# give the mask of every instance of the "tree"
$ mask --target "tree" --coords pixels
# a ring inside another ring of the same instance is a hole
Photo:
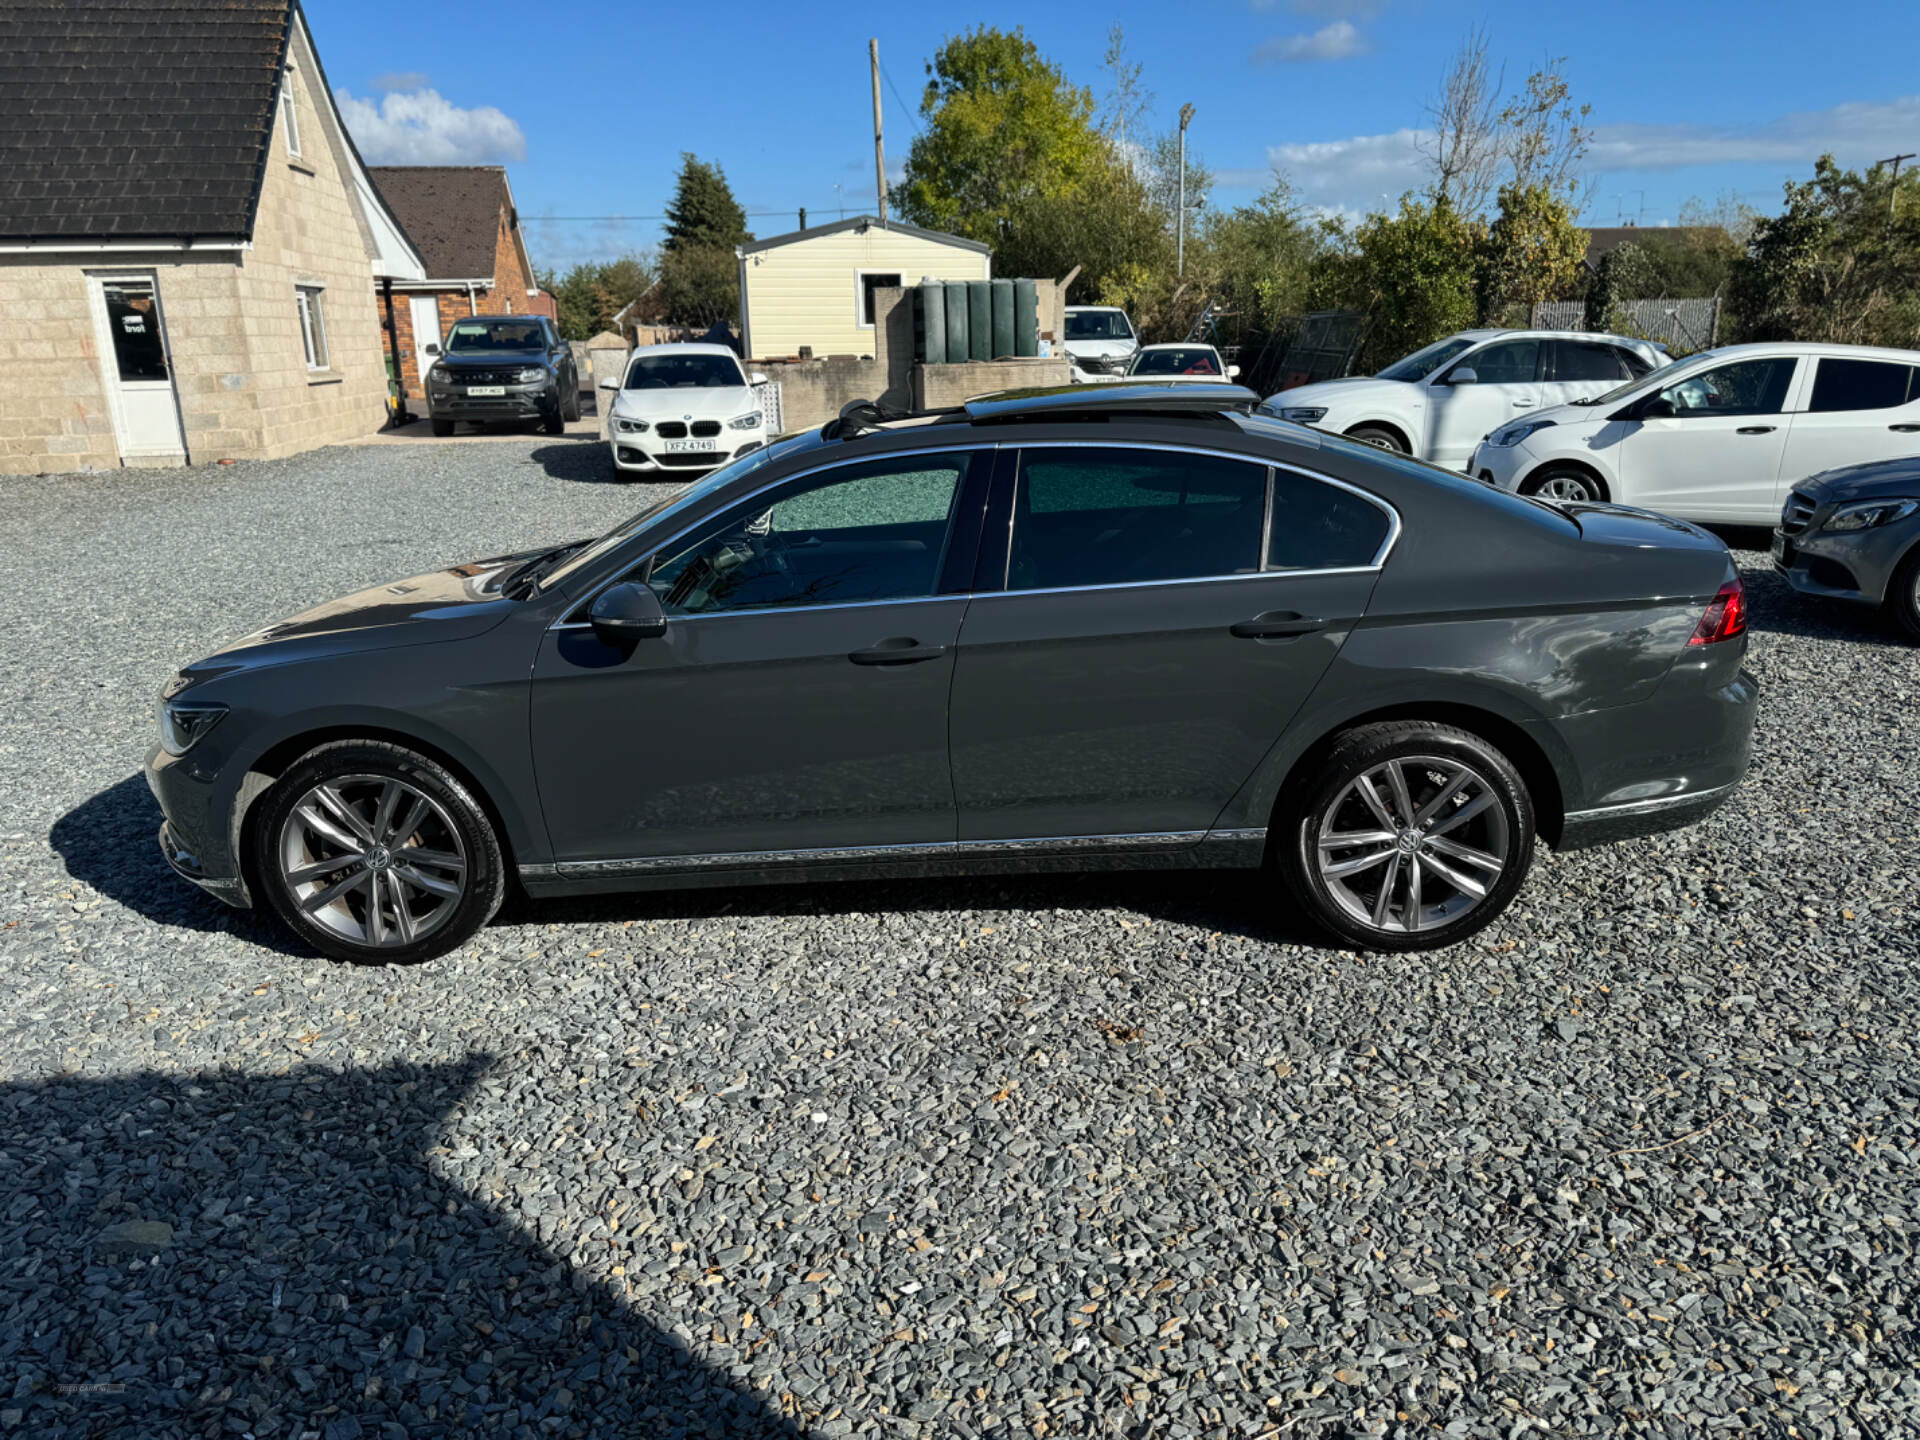
[[[653,255],[636,253],[608,262],[574,264],[564,275],[541,274],[539,284],[555,296],[561,333],[570,339],[585,339],[613,327],[613,317],[631,303],[650,297],[660,273]]]
[[[1447,334],[1473,325],[1476,315],[1478,230],[1445,199],[1422,200],[1403,195],[1398,215],[1374,214],[1355,227],[1342,220],[1325,221],[1326,249],[1313,265],[1312,295],[1315,306],[1360,310],[1368,316],[1368,329],[1360,360],[1362,371],[1372,371]]]
[[[1103,60],[1103,68],[1112,76],[1112,87],[1100,116],[1100,130],[1126,158],[1130,156],[1130,146],[1138,143],[1138,138],[1144,131],[1146,115],[1152,110],[1154,96],[1142,83],[1143,65],[1128,58],[1123,28],[1116,23],[1109,31],[1109,44]]]
[[[1432,131],[1418,145],[1433,174],[1430,191],[1464,215],[1478,215],[1494,192],[1503,155],[1497,109],[1505,72],[1491,70],[1487,32],[1482,25],[1470,31],[1444,76],[1440,92],[1426,106]]]
[[[1864,174],[1840,169],[1829,154],[1818,161],[1811,181],[1787,184],[1782,213],[1757,222],[1745,254],[1732,264],[1728,282],[1728,328],[1737,339],[1817,341],[1911,347],[1920,335],[1920,179],[1912,171],[1896,180],[1880,165]]]
[[[691,247],[732,247],[750,238],[744,212],[735,198],[719,165],[698,160],[693,154],[683,152],[674,194],[667,206],[664,249],[669,252]]]
[[[1572,197],[1579,186],[1580,171],[1593,132],[1583,122],[1590,113],[1590,105],[1575,106],[1570,97],[1570,85],[1562,73],[1565,57],[1550,58],[1543,68],[1528,75],[1522,93],[1507,103],[1498,116],[1508,184],[1522,191],[1535,188]]]
[[[1568,196],[1551,186],[1508,184],[1499,191],[1499,211],[1479,247],[1476,285],[1482,322],[1526,325],[1533,305],[1553,299],[1573,289],[1587,245],[1587,235],[1576,225]]]
[[[984,26],[947,40],[930,63],[921,108],[926,124],[911,145],[898,195],[904,219],[1000,247],[1018,210],[1032,217],[1036,201],[1062,198],[1107,162],[1108,151],[1093,125],[1091,92],[1068,83],[1059,68],[1044,59],[1019,28],[1008,32]],[[1019,273],[997,262],[1001,273]]]

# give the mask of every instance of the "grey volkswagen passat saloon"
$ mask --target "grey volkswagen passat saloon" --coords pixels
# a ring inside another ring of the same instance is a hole
[[[895,418],[868,405],[718,469],[597,539],[382,585],[254,632],[167,684],[148,776],[166,816],[160,844],[175,870],[236,906],[265,899],[308,944],[334,957],[404,961],[457,947],[493,914],[511,880],[533,896],[819,878],[1131,867],[1264,867],[1297,906],[1343,943],[1387,950],[1446,945],[1488,924],[1523,884],[1537,836],[1561,849],[1688,823],[1719,805],[1746,772],[1755,707],[1740,581],[1722,542],[1689,524],[1604,504],[1550,505],[1257,412],[1253,394],[1233,385],[1159,383],[1008,393],[945,412]]]

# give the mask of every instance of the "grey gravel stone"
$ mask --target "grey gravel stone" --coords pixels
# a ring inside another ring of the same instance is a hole
[[[1540,861],[1512,911],[1474,941],[1434,955],[1362,957],[1313,945],[1255,878],[1163,875],[865,884],[516,904],[460,953],[410,970],[332,965],[298,952],[265,918],[227,911],[171,877],[154,851],[157,814],[138,775],[156,689],[177,666],[266,620],[379,579],[605,527],[658,492],[608,483],[599,446],[533,436],[521,442],[332,449],[272,465],[0,481],[9,564],[0,617],[0,965],[0,1423],[34,1436],[625,1436],[1789,1435],[1875,1439],[1920,1433],[1915,1235],[1919,1225],[1920,659],[1868,615],[1793,598],[1745,548],[1763,698],[1753,775],[1729,806],[1694,830]],[[104,1257],[110,1226],[170,1224],[164,1250]]]

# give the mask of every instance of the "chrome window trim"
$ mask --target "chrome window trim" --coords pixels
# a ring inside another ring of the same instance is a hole
[[[976,441],[959,444],[932,446],[924,450],[893,451],[882,455],[842,456],[786,474],[738,497],[731,504],[745,503],[785,484],[838,468],[846,468],[896,456],[930,455],[1000,449],[1002,442]],[[707,618],[722,614],[752,614],[789,613],[859,605],[912,603],[917,600],[954,598],[965,593],[864,602],[831,602],[822,605],[775,607],[727,612],[712,612],[706,616],[668,616],[669,620]],[[592,628],[588,621],[568,621],[565,617],[592,603],[603,591],[620,582],[618,575],[630,567],[620,566],[613,577],[577,601],[564,606],[562,617],[548,626],[548,630]],[[648,548],[653,554],[685,537],[715,516],[711,512]],[[960,484],[963,488],[967,478],[964,472]]]
[[[1139,589],[1202,584],[1215,584],[1254,580],[1267,580],[1379,573],[1378,564],[1358,567],[1332,567],[1324,569],[1266,570],[1173,579],[1124,582],[1107,582],[1091,585],[1051,587],[1011,591],[1007,590],[975,592],[969,597],[976,602],[1007,598],[1018,598],[1041,595]]]
[[[980,855],[1174,848],[1196,845],[1210,836],[1205,829],[1073,836],[1050,836],[995,840],[974,840],[735,852],[708,852],[520,865],[517,872],[524,878],[586,878],[595,876],[879,859],[952,858]]]

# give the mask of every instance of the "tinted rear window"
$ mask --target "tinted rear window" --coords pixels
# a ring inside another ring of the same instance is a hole
[[[1381,507],[1350,491],[1285,470],[1276,470],[1266,569],[1273,570],[1319,569],[1361,567],[1373,564],[1387,538],[1391,522]]]
[[[1887,362],[1823,357],[1818,361],[1809,409],[1815,412],[1827,412],[1884,409],[1903,405],[1912,397],[1913,367]]]

